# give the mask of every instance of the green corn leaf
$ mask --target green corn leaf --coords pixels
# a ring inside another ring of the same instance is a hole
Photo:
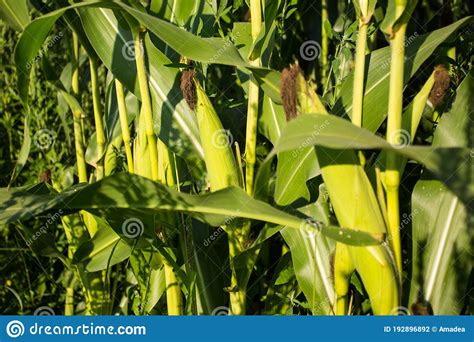
[[[388,102],[390,71],[390,47],[386,47],[381,49],[376,50],[367,56],[366,65],[368,69],[365,88],[363,107],[364,109],[362,126],[373,132],[376,132],[385,119],[388,106]],[[412,35],[407,37],[407,45],[405,49],[405,65],[404,80],[405,85],[440,45],[451,37],[456,32],[472,22],[474,17],[470,16],[462,19],[450,25],[426,34],[420,35],[416,32]],[[353,79],[353,72],[343,83],[340,97],[337,101],[331,112],[337,115],[342,116],[346,115],[351,116],[352,109]]]
[[[105,11],[104,8],[120,9],[128,13],[160,38],[178,53],[191,59],[205,63],[215,63],[235,66],[247,70],[252,70],[260,81],[264,83],[262,87],[275,101],[280,102],[278,89],[279,73],[270,69],[254,67],[245,61],[232,43],[222,38],[202,38],[186,31],[170,23],[118,2],[89,1],[85,3],[78,3],[47,14],[33,21],[26,29],[27,33],[22,35],[15,53],[16,64],[20,72],[18,82],[20,96],[23,101],[27,101],[30,70],[27,64],[33,60],[54,24],[67,10],[85,8],[102,7],[101,12]],[[112,31],[104,30],[109,37],[100,43],[114,43]],[[133,76],[133,68],[126,71]],[[130,84],[119,77],[123,84]],[[115,49],[114,54],[121,53]],[[101,25],[99,31],[104,29]],[[103,22],[107,26],[111,24]],[[129,65],[133,64],[130,60]],[[98,34],[97,30],[94,34]]]
[[[196,275],[196,284],[198,288],[198,293],[200,298],[202,314],[212,314],[213,310],[217,308],[226,306],[228,298],[222,289],[228,286],[228,280],[231,276],[230,271],[228,268],[229,263],[228,244],[224,231],[221,227],[216,229],[196,220],[192,220],[192,232],[194,256],[193,258]]]
[[[313,147],[306,147],[297,153],[290,151],[281,152],[278,156],[278,165],[276,173],[275,190],[274,197],[276,202],[280,205],[288,205],[299,199],[309,200],[310,196],[310,193],[306,184],[306,181],[320,174],[319,164]]]
[[[23,139],[21,147],[16,161],[15,166],[10,179],[9,185],[11,186],[19,175],[26,163],[27,162],[31,146],[31,140],[29,124],[30,126],[30,110],[28,106],[25,106],[26,114],[24,118],[24,122]]]
[[[173,101],[168,101],[169,94],[181,94],[177,82],[179,70],[168,67],[172,62],[161,51],[156,48],[148,36],[144,40],[144,47],[148,60],[154,62],[149,64],[149,86],[152,97],[154,110],[156,113],[155,132],[159,134],[159,138],[179,154],[196,163],[196,158],[202,158],[203,152],[197,128],[196,119],[185,103],[181,96],[175,97]],[[102,8],[96,9],[81,9],[81,16],[86,33],[91,43],[96,50],[98,55],[107,67],[125,86],[140,99],[140,94],[136,77],[136,69],[134,57],[132,33],[120,26],[112,10]],[[182,138],[180,142],[175,141],[177,136]]]
[[[10,25],[14,29],[18,31],[23,31],[30,21],[28,10],[27,0],[0,0],[0,18]]]
[[[139,249],[134,249],[130,259],[130,264],[137,279],[140,290],[140,302],[137,306],[137,314],[149,314],[154,307],[165,292],[166,288],[165,276],[162,261],[158,254]]]
[[[381,30],[390,36],[397,30],[397,26],[402,23],[407,23],[417,4],[419,0],[389,0],[386,14],[384,20],[381,24]]]
[[[268,140],[274,144],[280,135],[283,128],[286,123],[284,112],[282,105],[277,103],[271,98],[265,94],[263,94],[262,105],[262,109],[260,117],[259,116],[258,127],[259,133],[265,136]]]
[[[282,256],[275,269],[275,273],[271,281],[265,297],[265,308],[262,314],[267,315],[293,315],[293,298],[297,297],[299,292],[294,270],[292,265],[290,253],[287,253]]]
[[[213,226],[220,226],[230,219],[237,217],[258,220],[296,229],[302,229],[307,228],[318,231],[331,238],[341,242],[353,245],[371,245],[380,243],[381,235],[374,236],[346,228],[342,228],[320,224],[313,224],[302,218],[291,215],[277,209],[263,202],[251,198],[240,188],[229,188],[210,194],[198,196],[181,193],[139,176],[121,173],[110,176],[101,181],[88,185],[74,187],[57,195],[36,195],[22,191],[13,191],[1,190],[0,195],[0,202],[5,210],[0,215],[0,222],[12,222],[17,220],[30,218],[43,212],[66,207],[73,211],[83,210],[90,211],[98,216],[113,216],[116,223],[123,217],[122,224],[127,217],[132,218],[141,213],[156,214],[165,211],[176,211],[185,212]],[[148,226],[146,231],[149,236],[155,236],[155,231],[153,227]],[[119,228],[117,233],[124,234]],[[125,209],[130,209],[127,215]]]
[[[436,315],[459,315],[465,303],[464,299],[469,287],[469,274],[472,268],[472,258],[471,249],[472,235],[469,231],[472,227],[472,202],[465,203],[439,181],[426,176],[416,184],[412,197],[412,213],[405,218],[407,224],[412,223],[413,254],[413,273],[410,294],[410,305],[415,304],[431,308]],[[433,146],[453,147],[472,146],[472,129],[474,102],[472,98],[472,91],[474,84],[474,74],[472,70],[459,87],[457,93],[455,101],[449,113],[444,113],[435,132]],[[471,177],[466,179],[464,186],[473,190],[472,172]]]
[[[109,267],[121,262],[129,257],[133,248],[123,240],[107,224],[103,224],[94,236],[93,238],[79,245],[72,261],[75,264],[82,264],[87,272],[94,272],[107,269]]]
[[[280,232],[291,249],[291,256],[295,273],[299,286],[302,290],[307,300],[313,314],[326,315],[333,314],[332,304],[335,297],[332,276],[331,266],[335,244],[324,236],[314,234],[310,231],[298,231],[289,229],[285,229]],[[300,210],[313,217],[320,218],[328,222],[327,203],[325,203],[324,194],[320,193],[320,197],[317,202],[300,209]]]
[[[471,149],[459,146],[447,147],[435,146],[431,147],[411,146],[397,146],[391,145],[384,140],[365,129],[354,126],[348,121],[335,116],[319,114],[301,115],[289,123],[284,129],[272,152],[267,158],[266,164],[278,153],[284,151],[300,151],[309,146],[315,145],[333,149],[345,150],[381,149],[394,152],[408,158],[419,162],[432,172],[463,200],[468,201],[474,194],[472,187],[466,187],[466,176],[470,173],[469,168],[472,167]],[[448,164],[445,159],[448,154],[453,162]]]

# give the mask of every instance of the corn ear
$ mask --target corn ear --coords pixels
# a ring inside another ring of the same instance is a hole
[[[370,182],[355,152],[350,150],[340,151],[336,154],[332,153],[330,149],[315,147],[322,174],[336,216],[341,226],[359,230],[369,233],[380,239],[386,234],[386,226],[377,199]],[[337,289],[342,296],[348,286],[350,270],[355,268],[360,275],[371,301],[374,314],[390,314],[393,308],[397,306],[399,298],[397,278],[391,257],[384,246],[359,247],[345,246],[346,250],[337,243],[334,268],[337,279]],[[300,113],[317,113],[328,114],[315,91],[308,84],[297,66],[292,66],[292,79],[296,89],[288,90],[294,94],[288,94],[284,96],[284,101],[290,99],[297,106],[295,112]],[[284,103],[286,111],[290,105]],[[344,303],[344,309],[346,301],[342,300],[340,306]]]
[[[323,178],[326,184],[333,208],[341,225],[345,227],[361,230],[372,234],[378,238],[382,238],[386,231],[385,224],[376,197],[369,180],[356,155],[353,151],[349,150],[339,152],[337,160],[322,151],[328,150],[317,146],[316,150],[320,164]],[[296,92],[296,96],[298,112],[303,113],[317,113],[328,114],[324,106],[316,93],[308,84],[300,72],[298,72],[296,84],[298,88]]]
[[[196,92],[196,114],[202,143],[204,152],[204,157],[209,179],[211,191],[215,191],[221,189],[231,186],[242,186],[237,165],[232,149],[228,133],[224,129],[218,116],[215,110],[200,84],[195,79],[194,81]]]
[[[242,186],[240,177],[237,165],[228,136],[221,123],[219,118],[206,94],[198,82],[194,80],[196,91],[196,113],[200,132],[211,191],[214,191],[231,186]],[[245,314],[246,284],[238,284],[238,279],[233,262],[234,257],[238,255],[242,248],[240,243],[241,227],[237,224],[231,222],[225,229],[228,235],[229,241],[229,253],[231,260],[231,267],[232,275],[231,279],[230,294],[231,310],[232,314],[237,315]]]
[[[158,167],[159,181],[167,185],[172,186],[176,185],[177,181],[175,165],[172,153],[160,138],[157,142],[158,158]]]
[[[347,311],[346,306],[346,300],[349,290],[350,279],[355,270],[355,266],[349,253],[348,247],[346,245],[338,243],[336,246],[335,254],[334,275],[334,283],[336,295],[336,304],[335,313],[338,315],[345,315]]]
[[[188,104],[196,113],[208,176],[211,191],[215,191],[232,186],[236,186],[243,187],[242,178],[232,148],[232,138],[224,129],[220,120],[213,106],[202,87],[194,76],[194,71],[188,70],[183,73],[181,81],[181,89]],[[246,290],[247,284],[238,281],[238,275],[235,268],[234,259],[243,249],[243,243],[246,239],[244,225],[238,220],[232,220],[230,223],[223,227],[228,235],[231,275],[231,283],[228,289],[230,295],[231,311],[232,315],[240,315],[245,314]]]
[[[384,245],[383,246],[357,247],[352,246],[348,248],[356,269],[361,278],[366,290],[369,295],[373,313],[376,315],[390,315],[395,314],[399,311],[393,309],[399,306],[399,295],[398,278],[394,267],[395,261],[390,252],[388,247]]]

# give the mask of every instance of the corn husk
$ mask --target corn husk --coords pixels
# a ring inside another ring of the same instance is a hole
[[[383,217],[373,188],[363,168],[360,164],[355,151],[348,150],[335,153],[329,149],[316,146],[316,151],[322,174],[337,220],[341,226],[370,233],[375,236],[381,238],[387,231]],[[382,245],[367,247],[355,247],[351,246],[337,247],[334,266],[337,281],[336,292],[342,296],[348,287],[351,271],[355,269],[359,274],[370,298],[374,314],[386,315],[391,313],[393,309],[398,306],[399,298],[397,276],[389,249]],[[328,114],[318,96],[302,76],[298,66],[293,66],[292,76],[296,88],[293,95],[285,96],[289,99],[296,97],[297,113],[301,114],[318,113]]]

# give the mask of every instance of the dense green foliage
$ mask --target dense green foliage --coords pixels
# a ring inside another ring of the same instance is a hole
[[[63,0],[6,0],[0,4],[0,312],[4,314],[37,314],[39,310],[61,314],[283,314],[287,315],[380,314],[472,314],[473,269],[472,264],[474,176],[473,168],[474,78],[473,62],[474,32],[473,5],[467,1],[398,1],[228,0],[71,1]]]

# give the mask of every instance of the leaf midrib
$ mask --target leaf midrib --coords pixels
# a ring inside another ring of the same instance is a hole
[[[429,271],[429,276],[426,283],[426,300],[430,301],[433,291],[435,283],[441,267],[441,261],[445,252],[449,235],[450,230],[456,211],[459,201],[455,195],[451,204],[445,221],[439,242],[437,244],[436,253],[434,257],[433,265]]]
[[[17,22],[20,28],[21,27],[23,30],[25,27],[22,23],[18,16],[17,16],[15,12],[10,6],[7,0],[2,1],[2,2],[7,8],[13,17]]]

